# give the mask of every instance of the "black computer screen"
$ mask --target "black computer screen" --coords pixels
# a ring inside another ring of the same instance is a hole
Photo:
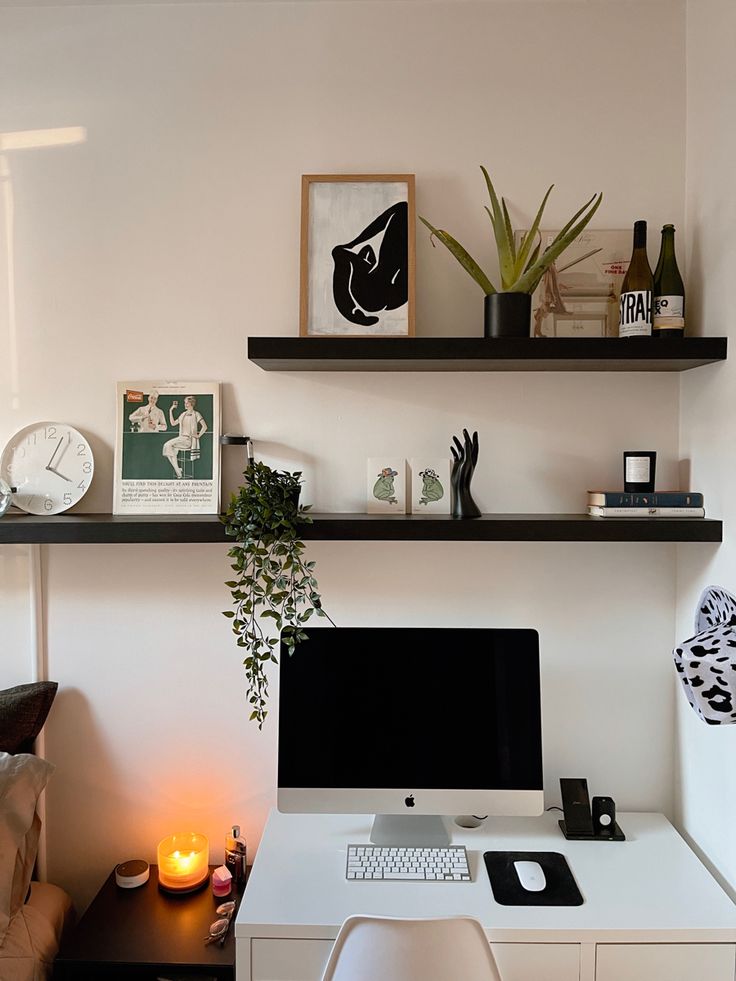
[[[307,628],[308,637],[290,657],[282,645],[280,664],[278,783],[283,788],[382,788],[542,790],[541,720],[538,634],[531,629],[355,628]]]

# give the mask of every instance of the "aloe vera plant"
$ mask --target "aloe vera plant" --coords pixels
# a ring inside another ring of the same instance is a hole
[[[533,293],[546,270],[583,231],[599,207],[603,197],[602,193],[593,196],[577,211],[546,249],[540,253],[541,237],[536,242],[544,209],[554,185],[549,186],[530,228],[522,238],[517,248],[505,198],[499,199],[486,168],[481,165],[492,207],[485,208],[490,218],[498,255],[502,289],[497,290],[485,272],[461,244],[447,231],[434,227],[427,219],[419,216],[424,225],[430,230],[432,240],[436,238],[446,247],[487,295],[498,292]]]

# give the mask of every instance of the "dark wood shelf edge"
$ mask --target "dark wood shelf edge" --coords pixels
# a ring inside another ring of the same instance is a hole
[[[117,515],[96,513],[84,514],[79,513],[47,517],[27,515],[7,515],[0,520],[0,544],[24,543],[49,544],[129,544],[164,543],[207,543],[227,541],[223,526],[218,515]]]
[[[604,519],[581,514],[525,514],[484,514],[479,519],[458,520],[442,515],[429,516],[415,515],[391,516],[357,514],[341,515],[315,514],[315,525],[304,527],[304,540],[339,541],[344,540],[469,542],[474,541],[591,542],[722,542],[722,521],[710,519],[664,519],[660,518]]]
[[[249,336],[247,342],[249,359],[263,369],[271,371],[664,371],[681,371],[725,360],[727,356],[727,337],[695,337],[676,340],[600,338],[503,338],[489,339],[473,337],[355,338],[272,336]]]
[[[454,520],[448,515],[378,515],[331,513],[314,513],[313,524],[303,525],[303,539],[310,541],[501,541],[558,542],[695,542],[718,543],[722,541],[722,521],[713,519],[661,518],[597,518],[582,514],[486,514],[474,520]],[[7,515],[0,520],[0,544],[83,544],[228,543],[224,528],[217,515],[161,515],[123,516],[104,514],[71,514],[52,517]]]

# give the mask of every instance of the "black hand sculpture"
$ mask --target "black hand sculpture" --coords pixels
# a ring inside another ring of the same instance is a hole
[[[455,435],[453,439],[455,446],[449,447],[453,458],[451,477],[452,495],[452,514],[454,518],[473,518],[481,516],[481,511],[475,503],[470,492],[470,485],[477,461],[479,449],[477,430],[473,435],[472,440],[467,429],[463,429],[464,445]]]

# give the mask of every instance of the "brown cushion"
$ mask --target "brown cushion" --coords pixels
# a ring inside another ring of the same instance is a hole
[[[0,752],[0,947],[6,934],[10,920],[22,905],[27,894],[36,857],[40,822],[37,812],[37,802],[54,768],[51,764],[39,758],[26,754],[12,755]]]
[[[4,941],[0,947],[0,978],[4,981],[44,981],[52,977],[54,957],[58,951],[62,933],[73,920],[71,901],[65,892],[58,887],[48,883],[33,882],[30,900],[12,918]]]
[[[32,751],[33,742],[43,726],[55,697],[58,686],[56,682],[45,681],[21,685],[0,691],[0,752],[14,753],[28,753]]]

